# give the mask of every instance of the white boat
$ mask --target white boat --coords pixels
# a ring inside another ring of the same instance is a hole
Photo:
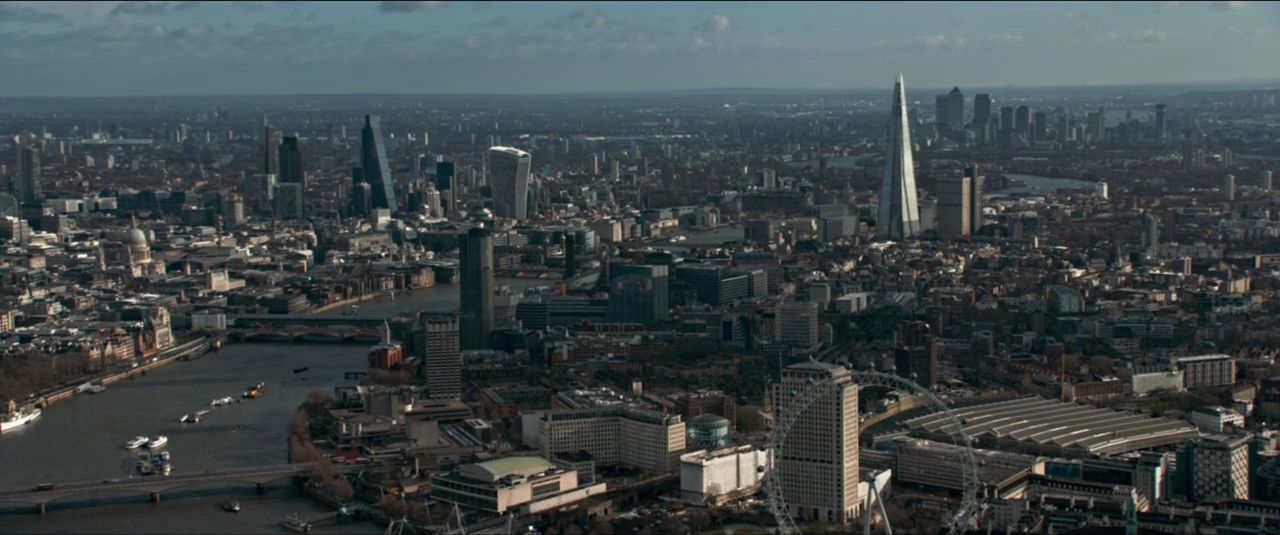
[[[170,453],[167,450],[160,453],[160,457],[161,461],[165,462],[169,462],[171,457]]]
[[[0,433],[6,432],[15,429],[39,419],[42,415],[42,409],[37,408],[33,409],[26,409],[18,410],[11,400],[8,412],[0,416]]]
[[[145,445],[150,441],[149,437],[145,436],[138,436],[124,444],[127,449],[136,449]]]
[[[171,464],[170,464],[166,462],[162,466],[162,475],[165,476],[169,476],[172,470]]]
[[[182,423],[189,423],[194,421],[192,414],[185,414],[179,418],[179,422]]]
[[[162,447],[166,445],[168,441],[167,436],[161,435],[147,443],[147,449],[157,449]]]
[[[106,387],[102,385],[92,385],[86,390],[90,394],[97,394],[105,391]]]
[[[224,398],[215,399],[210,402],[210,407],[216,407],[231,404],[233,401],[232,397],[222,397]]]

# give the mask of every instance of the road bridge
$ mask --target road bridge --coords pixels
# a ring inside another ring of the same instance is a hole
[[[228,327],[250,328],[259,327],[276,327],[289,326],[335,328],[347,327],[366,328],[379,328],[393,316],[389,314],[361,314],[351,315],[331,314],[230,314],[226,316]]]
[[[24,487],[0,489],[0,503],[34,505],[43,514],[51,503],[130,495],[149,495],[152,502],[159,502],[163,493],[196,488],[207,488],[219,485],[238,484],[255,484],[260,492],[264,492],[269,484],[285,479],[310,474],[319,463],[297,463],[222,470],[211,470],[200,473],[174,475],[166,477],[152,476],[105,480],[58,483]],[[369,465],[331,464],[331,471],[335,474],[351,473],[369,469]]]

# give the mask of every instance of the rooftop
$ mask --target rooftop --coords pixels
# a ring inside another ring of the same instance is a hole
[[[521,456],[501,458],[465,466],[461,469],[465,476],[484,481],[496,482],[507,476],[516,475],[529,476],[544,472],[554,467],[543,458],[534,456]]]
[[[1201,436],[1198,430],[1185,422],[1034,397],[1028,397],[960,408],[952,411],[963,427],[965,434],[972,437],[1021,442],[1028,446],[1075,450],[1085,454],[1107,456],[1171,445]],[[945,413],[936,413],[908,420],[905,425],[913,431],[949,434],[955,432],[955,426]]]

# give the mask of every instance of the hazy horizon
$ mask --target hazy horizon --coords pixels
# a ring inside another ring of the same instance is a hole
[[[1280,4],[1231,2],[850,3],[426,2],[34,2],[0,2],[0,70],[10,74],[0,88],[4,97],[80,96],[459,95],[516,95],[735,90],[871,90],[891,86],[895,74],[903,72],[909,87],[1099,87],[1203,84],[1223,80],[1280,80],[1274,49],[1280,49]]]

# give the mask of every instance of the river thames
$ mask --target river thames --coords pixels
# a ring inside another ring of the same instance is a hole
[[[194,360],[174,362],[136,378],[112,384],[101,394],[77,396],[49,407],[40,421],[0,436],[0,487],[19,487],[50,483],[140,477],[132,475],[133,455],[123,444],[135,436],[168,436],[174,475],[209,470],[287,463],[286,428],[309,392],[318,390],[331,395],[335,386],[354,384],[344,378],[344,372],[365,370],[368,346],[312,344],[232,344]],[[32,505],[0,503],[0,532],[140,532],[169,533],[284,532],[276,525],[284,516],[296,512],[306,519],[329,511],[285,481],[272,486],[267,494],[259,497],[251,486],[214,491],[181,499],[163,499],[160,504],[148,504],[144,495],[115,498],[109,505],[51,504],[45,516],[36,515]],[[360,313],[384,315],[419,310],[450,312],[458,308],[458,285],[444,285],[361,302]],[[210,400],[228,396],[238,400],[247,386],[265,382],[264,396],[217,408],[197,424],[179,424],[182,414],[209,407]],[[382,532],[377,526],[367,523],[316,528],[317,533]],[[553,284],[555,280],[503,279],[495,281],[520,291],[528,287]],[[242,503],[242,513],[233,516],[216,507],[233,495]],[[293,370],[304,367],[308,370],[295,374]]]

